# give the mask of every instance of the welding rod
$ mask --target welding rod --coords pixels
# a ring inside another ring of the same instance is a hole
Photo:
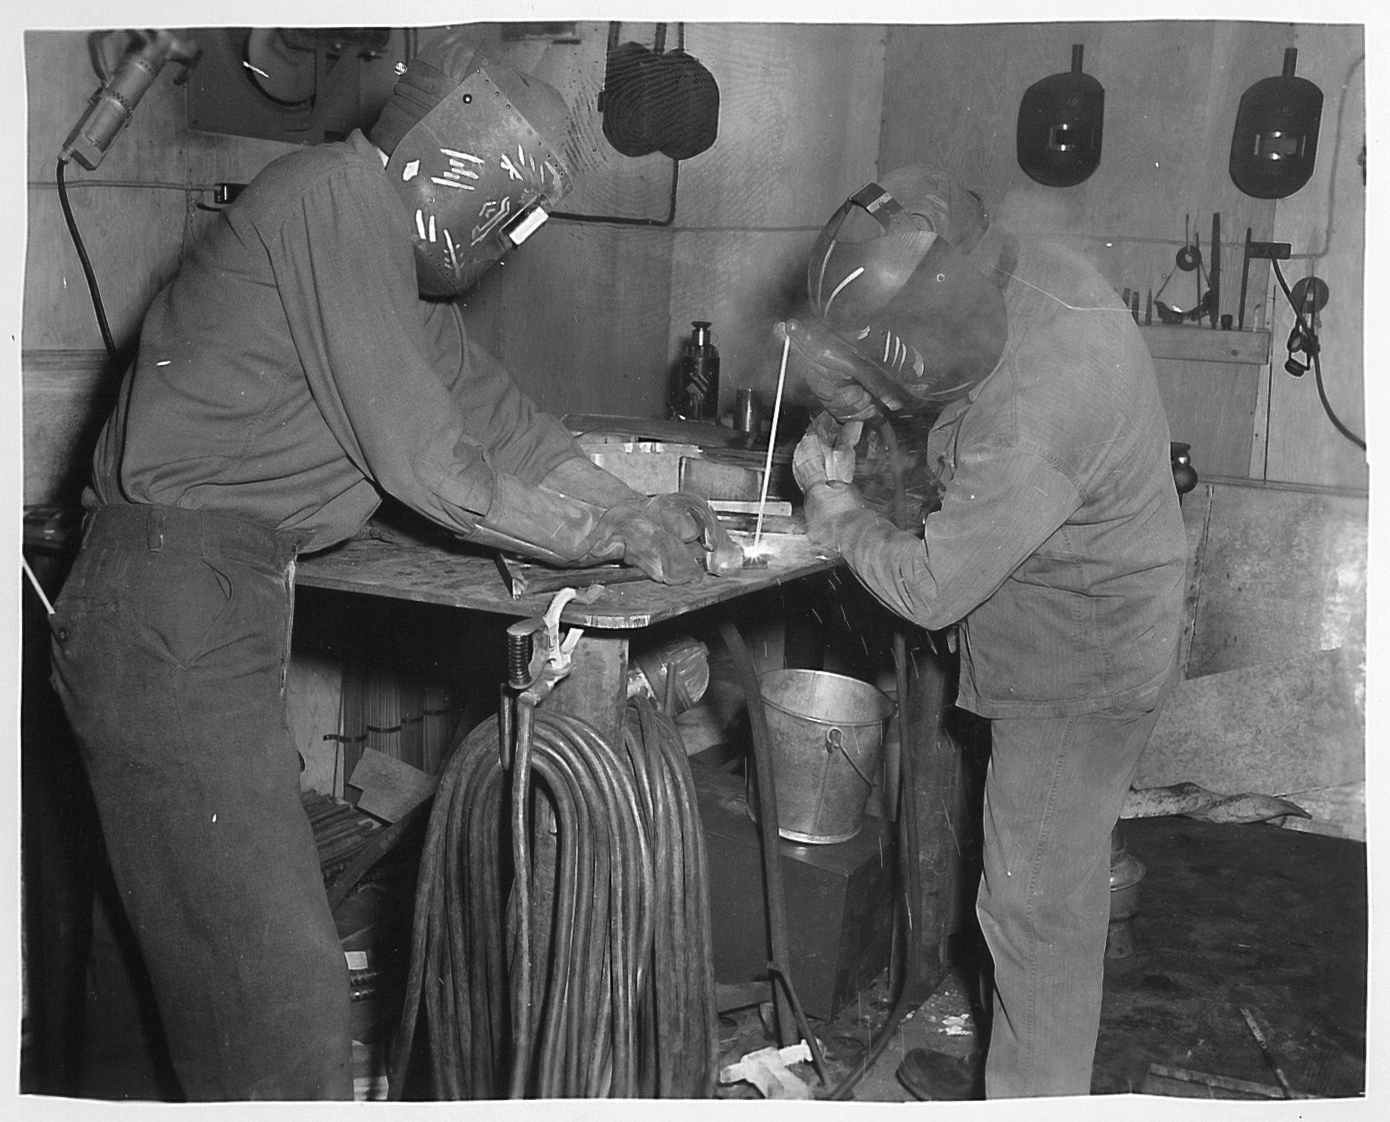
[[[1264,1036],[1248,1009],[1241,1007],[1240,1011],[1250,1030],[1260,1050],[1273,1072],[1286,1097],[1291,1099],[1296,1097],[1285,1075],[1269,1049]]]
[[[788,332],[784,337],[784,342],[774,405],[770,428],[767,456],[765,462],[753,546],[756,551],[760,542],[778,427],[790,346],[790,336]]]

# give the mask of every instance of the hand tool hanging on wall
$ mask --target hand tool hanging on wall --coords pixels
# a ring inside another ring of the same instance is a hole
[[[1203,292],[1202,282],[1205,269],[1199,234],[1193,233],[1190,214],[1186,219],[1184,245],[1176,254],[1174,269],[1170,270],[1152,301],[1162,323],[1172,325],[1179,324],[1187,320],[1199,321],[1210,314],[1215,302],[1215,294],[1208,277],[1208,290]],[[1159,299],[1176,271],[1195,273],[1196,303],[1186,312]]]
[[[1324,413],[1339,433],[1362,450],[1366,451],[1366,440],[1347,426],[1336,413],[1327,397],[1320,358],[1320,345],[1314,324],[1316,313],[1328,300],[1328,291],[1325,283],[1314,277],[1304,278],[1291,290],[1276,259],[1272,258],[1271,263],[1276,279],[1294,314],[1295,322],[1288,340],[1288,357],[1284,369],[1293,376],[1301,376],[1311,366],[1315,372],[1315,384]],[[1309,362],[1299,362],[1298,354],[1307,354]]]
[[[1220,214],[1217,212],[1212,215],[1211,262],[1209,277],[1209,320],[1212,327],[1217,327],[1220,316],[1221,238]]]

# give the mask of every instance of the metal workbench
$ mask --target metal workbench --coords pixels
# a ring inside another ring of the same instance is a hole
[[[621,743],[627,692],[629,645],[632,634],[646,627],[841,566],[839,557],[814,547],[804,536],[778,535],[767,568],[749,568],[724,578],[707,575],[686,586],[668,586],[646,579],[604,586],[589,602],[571,601],[560,618],[563,625],[585,629],[573,653],[573,668],[548,702],[589,722],[612,743]],[[358,538],[323,553],[301,557],[297,563],[296,585],[364,594],[520,618],[542,616],[552,600],[551,592],[512,597],[494,556],[472,548],[399,543]]]

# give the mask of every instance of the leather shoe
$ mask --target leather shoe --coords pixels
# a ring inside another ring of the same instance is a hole
[[[899,1081],[917,1100],[930,1101],[957,1100],[978,1100],[984,1098],[983,1057],[977,1052],[965,1057],[954,1056],[924,1048],[915,1048],[906,1053],[896,1072]]]

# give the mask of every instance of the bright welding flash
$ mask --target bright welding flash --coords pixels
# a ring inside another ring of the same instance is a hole
[[[548,219],[549,215],[541,206],[537,205],[523,215],[510,227],[505,230],[506,237],[515,245],[521,245]]]

